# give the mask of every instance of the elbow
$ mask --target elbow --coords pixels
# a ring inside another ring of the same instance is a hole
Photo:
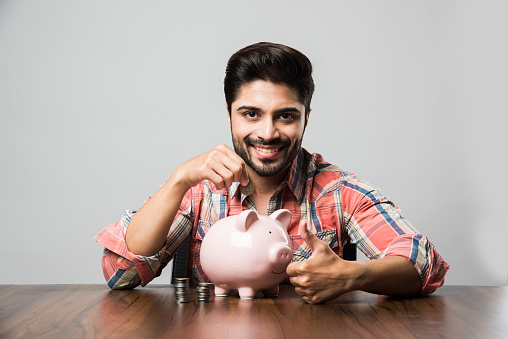
[[[138,274],[133,268],[134,272],[118,269],[116,271],[109,279],[106,276],[107,285],[113,290],[129,290],[139,286],[141,282]]]
[[[107,286],[112,290],[124,290],[129,289],[124,286],[115,284],[115,283],[110,280],[107,281]]]
[[[438,254],[437,259],[433,267],[429,271],[427,278],[422,288],[421,295],[427,295],[432,293],[436,291],[440,287],[444,284],[446,274],[450,267],[448,263],[442,259]]]
[[[139,275],[133,265],[126,269],[122,269],[118,267],[118,255],[106,249],[105,248],[101,263],[102,268],[104,277],[108,286],[113,290],[119,290],[132,289],[141,284],[141,280]]]

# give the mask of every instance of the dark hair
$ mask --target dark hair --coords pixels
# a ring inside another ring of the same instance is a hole
[[[224,90],[229,112],[231,115],[231,104],[235,101],[241,86],[256,80],[260,80],[269,81],[278,84],[285,84],[296,91],[300,102],[305,106],[306,113],[310,111],[310,104],[314,90],[314,84],[312,76],[312,65],[309,59],[302,53],[290,47],[280,44],[265,42],[260,42],[241,49],[232,55],[227,64],[224,82]]]

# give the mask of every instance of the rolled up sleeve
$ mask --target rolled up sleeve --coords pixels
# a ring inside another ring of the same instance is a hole
[[[444,283],[444,278],[449,266],[438,253],[427,237],[419,233],[416,229],[407,219],[403,217],[399,208],[369,184],[352,176],[345,180],[341,193],[346,229],[352,240],[363,253],[370,259],[376,259],[394,255],[405,257],[411,262],[419,274],[422,284],[421,294],[428,294],[433,292]]]
[[[192,203],[190,190],[184,198],[163,246],[157,253],[151,256],[145,256],[137,255],[129,251],[125,239],[125,234],[132,216],[136,212],[129,210],[125,211],[120,221],[110,225],[101,230],[94,238],[98,243],[104,247],[103,254],[101,262],[104,276],[109,287],[113,289],[131,289],[139,285],[144,286],[161,274],[163,268],[167,265],[174,255],[189,233],[192,227],[191,223]]]

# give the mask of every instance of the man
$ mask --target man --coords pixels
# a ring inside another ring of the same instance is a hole
[[[234,54],[228,62],[224,84],[226,103],[234,148],[221,145],[180,165],[161,188],[136,212],[126,211],[120,221],[102,230],[95,239],[105,247],[102,262],[105,277],[110,288],[132,288],[140,284],[144,286],[161,272],[187,236],[191,237],[188,274],[201,281],[208,281],[200,266],[199,253],[202,239],[218,219],[249,209],[268,215],[284,207],[292,212],[292,220],[288,229],[294,248],[293,262],[287,268],[288,275],[298,294],[308,303],[319,303],[334,299],[348,291],[359,290],[388,295],[407,296],[430,293],[443,284],[448,265],[435,250],[432,244],[405,219],[395,205],[367,183],[333,165],[326,163],[319,154],[310,154],[300,146],[311,113],[310,104],[314,88],[311,63],[302,53],[284,45],[269,43],[258,43],[244,48]],[[343,246],[350,239],[373,261],[345,261],[341,259]],[[250,196],[243,193],[246,186],[255,190]]]

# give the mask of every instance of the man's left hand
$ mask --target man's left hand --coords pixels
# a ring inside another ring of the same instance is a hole
[[[286,272],[290,277],[290,281],[295,287],[296,293],[300,295],[302,299],[311,304],[320,303],[335,299],[341,295],[354,289],[355,276],[354,263],[343,260],[332,251],[328,244],[318,238],[306,228],[306,222],[301,222],[299,226],[299,232],[305,242],[310,248],[313,254],[306,260],[292,263],[287,267]]]

